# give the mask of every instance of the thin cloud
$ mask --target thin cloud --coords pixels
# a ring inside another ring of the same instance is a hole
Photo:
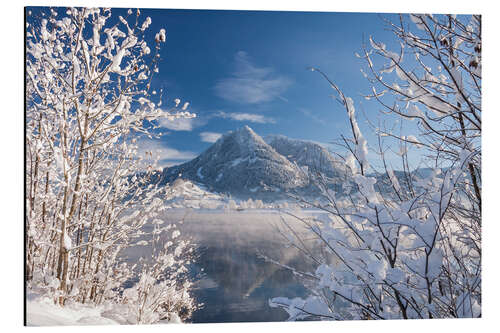
[[[264,115],[245,113],[228,113],[221,111],[217,113],[217,117],[239,121],[247,121],[255,123],[276,123],[276,122],[273,118],[262,116]]]
[[[190,160],[196,157],[198,155],[196,153],[189,151],[181,151],[167,146],[161,143],[159,140],[151,139],[143,137],[137,141],[138,149],[137,156],[142,157],[142,161],[144,165],[148,165],[153,164],[154,161],[158,161],[158,167],[164,167],[182,163]],[[148,154],[152,152],[152,156]]]
[[[324,119],[322,119],[308,109],[303,108],[299,107],[298,110],[300,112],[306,116],[311,119],[315,122],[322,125],[326,125],[326,123]]]
[[[178,118],[174,119],[162,118],[157,121],[160,127],[168,129],[172,131],[191,131],[196,128],[200,127],[206,124],[207,121],[208,120],[200,116],[200,114],[192,110],[188,111],[197,115],[193,118]]]
[[[222,79],[216,83],[214,88],[216,95],[229,101],[245,104],[254,104],[267,102],[279,97],[290,86],[292,82],[289,78],[275,74],[273,68],[269,67],[257,67],[251,62],[247,53],[243,51],[238,51],[235,56],[235,70],[230,77]]]
[[[201,141],[205,142],[212,143],[216,142],[222,135],[221,133],[209,132],[201,132],[200,135]]]
[[[195,128],[194,123],[196,118],[178,118],[173,120],[163,119],[159,120],[159,123],[160,127],[166,128],[175,131],[191,131]]]

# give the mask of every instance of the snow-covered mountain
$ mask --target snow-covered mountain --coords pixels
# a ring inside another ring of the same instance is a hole
[[[242,128],[225,134],[204,152],[194,159],[183,164],[166,168],[158,176],[157,180],[162,184],[168,183],[172,184],[177,178],[187,180],[202,187],[205,191],[223,193],[244,199],[252,198],[270,201],[286,199],[286,192],[296,192],[302,196],[317,198],[319,194],[319,188],[311,183],[310,175],[318,172],[322,174],[329,188],[339,193],[344,193],[347,188],[356,189],[350,180],[350,172],[344,163],[330,154],[327,149],[315,142],[293,139],[280,135],[268,136],[264,139],[257,134],[247,125]],[[392,186],[386,175],[382,173],[369,175],[377,179],[377,190],[384,192],[392,192]],[[402,171],[393,171],[402,188],[407,188],[407,178]],[[427,173],[425,169],[418,169],[411,174],[421,178],[419,171]]]
[[[301,167],[305,167],[312,172],[320,172],[325,176],[331,178],[341,176],[346,170],[345,164],[336,159],[329,153],[327,149],[317,143],[309,141],[293,139],[280,135],[271,135],[265,137],[265,141],[279,153],[287,158],[287,159]]]
[[[306,187],[309,182],[307,175],[300,167],[278,152],[258,135],[248,125],[242,128],[225,134],[204,152],[194,159],[183,164],[163,169],[162,183],[171,182],[178,178],[187,179],[204,185],[211,191],[248,196],[277,191],[282,192]]]

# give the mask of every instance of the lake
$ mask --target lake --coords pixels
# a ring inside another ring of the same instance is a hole
[[[280,321],[286,320],[288,316],[284,310],[270,307],[268,299],[279,296],[292,298],[306,296],[308,291],[292,272],[260,257],[259,253],[278,260],[282,263],[308,271],[315,269],[295,248],[285,248],[283,236],[277,231],[276,226],[282,226],[279,212],[272,210],[232,212],[203,210],[169,211],[164,217],[169,222],[177,222],[183,218],[184,222],[178,226],[184,237],[191,238],[196,245],[196,262],[192,267],[192,275],[201,276],[195,284],[193,294],[197,301],[205,304],[202,308],[194,312],[191,321],[195,323],[246,322]],[[301,224],[292,222],[295,228],[300,230]]]

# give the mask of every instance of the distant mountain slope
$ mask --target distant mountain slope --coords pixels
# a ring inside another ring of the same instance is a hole
[[[319,144],[309,141],[293,139],[280,135],[266,136],[265,141],[279,153],[291,161],[302,167],[307,167],[308,170],[312,172],[319,172],[328,177],[338,177],[346,172],[345,164],[334,158],[324,147]]]
[[[282,191],[307,186],[308,178],[299,167],[277,152],[249,127],[246,126],[240,129],[226,134],[199,156],[189,162],[176,166],[164,169],[161,182],[163,183],[170,182],[178,178],[188,179],[203,184],[213,191],[228,193],[235,195],[268,192],[266,186]]]

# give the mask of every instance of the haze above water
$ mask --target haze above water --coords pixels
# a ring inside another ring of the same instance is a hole
[[[192,323],[229,322],[278,321],[286,320],[288,316],[284,310],[269,307],[269,299],[277,296],[300,297],[307,295],[307,291],[291,272],[259,257],[259,253],[279,260],[285,264],[309,271],[313,268],[297,250],[292,248],[285,248],[284,239],[276,229],[277,224],[283,226],[280,221],[280,214],[276,211],[248,211],[227,213],[222,211],[194,210],[189,212],[179,211],[166,213],[165,218],[170,222],[184,221],[179,227],[184,237],[189,237],[196,245],[197,260],[192,273],[197,276],[200,272],[202,278],[198,280],[193,293],[198,302],[204,303],[204,306],[193,314]],[[291,223],[299,230],[304,230],[300,223]]]

